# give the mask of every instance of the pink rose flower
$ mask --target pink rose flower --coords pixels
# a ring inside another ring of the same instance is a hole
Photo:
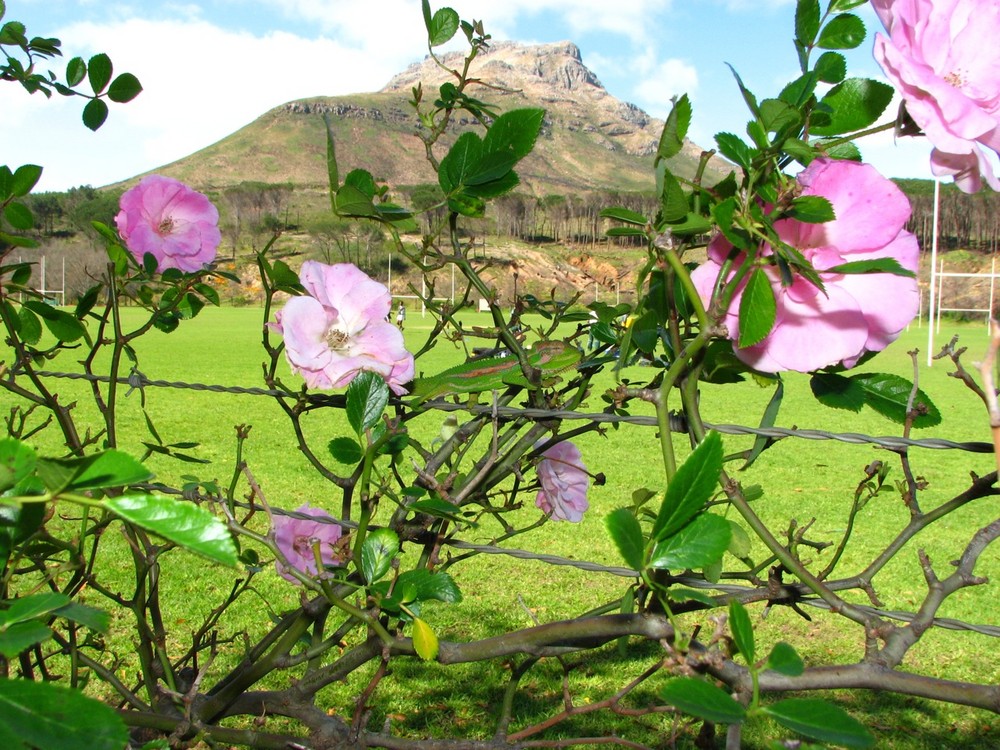
[[[290,566],[308,575],[314,576],[318,573],[313,545],[319,543],[320,559],[324,565],[332,565],[340,561],[334,546],[343,534],[341,528],[325,510],[311,507],[308,502],[296,509],[298,513],[305,514],[319,520],[305,520],[282,515],[274,515],[273,524],[276,545],[287,560]],[[276,560],[276,571],[283,577],[292,582],[299,582],[289,571],[289,567]]]
[[[391,298],[388,289],[351,264],[328,265],[307,260],[300,270],[300,280],[309,296],[291,298],[277,315],[274,327],[284,338],[286,355],[293,372],[302,375],[309,387],[328,389],[346,386],[362,371],[370,371],[382,376],[395,394],[401,395],[407,392],[404,386],[414,378],[414,358],[405,348],[402,333],[386,319],[391,307]]]
[[[738,358],[760,372],[800,371],[807,372],[839,363],[851,368],[865,352],[881,350],[893,341],[918,312],[917,279],[888,273],[844,274],[826,271],[843,263],[892,257],[904,268],[916,273],[919,250],[915,236],[903,229],[912,210],[904,194],[871,166],[849,161],[817,159],[797,177],[803,195],[820,195],[831,202],[836,219],[822,224],[804,223],[790,218],[775,222],[776,234],[813,264],[825,286],[825,293],[799,275],[789,287],[782,286],[775,266],[766,266],[776,298],[776,320],[770,335],[754,346],[738,349],[739,309],[742,287],[734,295],[724,321]],[[707,306],[722,264],[733,247],[719,234],[709,245],[708,260],[692,273],[692,280]],[[764,257],[773,253],[766,245],[761,250]],[[734,266],[746,261],[741,255]]]
[[[156,259],[158,272],[173,268],[185,272],[199,271],[214,260],[221,239],[218,211],[205,195],[174,179],[157,175],[151,175],[142,179],[139,184],[125,192],[120,199],[120,210],[115,219],[119,233],[128,249],[140,264],[147,253]]]
[[[875,34],[874,56],[903,98],[908,114],[924,132],[934,147],[931,156],[931,167],[935,176],[954,175],[956,185],[965,192],[976,192],[981,188],[981,174],[995,191],[1000,189],[992,157],[987,151],[1000,152],[1000,48],[1000,3],[975,0],[873,0],[873,5],[889,35]]]
[[[536,498],[536,506],[553,520],[560,521],[581,522],[584,513],[589,507],[587,496],[589,474],[583,463],[580,451],[572,442],[564,441],[551,447],[544,452],[536,470],[541,486]]]

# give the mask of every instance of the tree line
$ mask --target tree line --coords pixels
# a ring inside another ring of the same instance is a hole
[[[305,208],[306,201],[291,183],[244,182],[208,193],[220,210],[224,254],[234,262],[261,249],[275,234],[286,234],[289,250],[330,263],[349,262],[376,276],[383,277],[391,261],[393,273],[406,271],[402,259],[392,257],[384,230],[368,223],[342,220],[328,213]],[[608,206],[621,206],[652,217],[658,204],[653,193],[590,190],[582,192],[537,196],[515,191],[492,202],[485,218],[467,223],[466,232],[478,237],[493,236],[528,242],[564,243],[590,249],[606,242],[606,223],[599,213]],[[96,220],[112,226],[122,189],[79,186],[66,191],[31,194],[25,200],[34,215],[41,248],[21,252],[25,260],[35,260],[43,252],[55,261],[67,258],[67,299],[89,287],[105,262],[91,224]],[[961,248],[980,253],[996,253],[1000,239],[1000,198],[990,190],[967,196],[948,184],[941,187],[939,223],[939,245],[943,250]],[[440,188],[435,183],[396,187],[394,200],[417,211],[418,231],[429,234],[441,221],[447,211]],[[933,236],[933,182],[926,180],[898,180],[914,207],[907,228],[917,236],[923,249],[929,250]],[[617,238],[614,242],[629,242],[628,238]]]

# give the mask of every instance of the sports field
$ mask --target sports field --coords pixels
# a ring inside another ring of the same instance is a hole
[[[267,397],[178,388],[147,387],[146,410],[164,443],[198,443],[182,452],[211,463],[187,463],[153,454],[146,463],[167,484],[214,481],[226,486],[232,475],[236,425],[253,425],[244,455],[270,505],[292,509],[307,501],[337,513],[340,494],[306,465],[280,409]],[[892,484],[902,477],[895,454],[873,446],[787,438],[772,446],[739,481],[764,489],[754,507],[778,531],[811,522],[810,539],[836,540],[866,466],[877,459],[893,465],[886,488],[859,513],[854,547],[840,564],[843,576],[866,565],[873,551],[904,526],[909,516]],[[573,616],[620,598],[629,580],[531,561],[504,561],[502,578],[495,557],[483,555],[450,568],[466,598],[460,605],[430,607],[427,617],[442,638],[464,641],[503,630]],[[591,509],[579,525],[552,523],[507,545],[611,566],[622,564],[604,529],[603,518],[640,488],[661,489],[663,482],[654,427],[625,425],[577,440],[587,466],[606,475],[606,485],[591,488]],[[148,379],[226,386],[262,387],[261,311],[252,307],[209,309],[171,334],[154,333],[139,340],[138,367]],[[458,726],[470,737],[490,729],[484,718],[505,682],[503,664],[447,668],[413,663],[399,666],[380,688],[378,706],[418,734],[431,726],[443,734]],[[844,706],[875,731],[881,748],[992,748],[1000,745],[992,714],[917,701],[858,693],[843,695]],[[985,411],[974,395],[953,377],[947,360],[926,366],[927,329],[914,327],[866,368],[914,377],[911,349],[919,348],[919,383],[945,416],[941,426],[914,431],[913,437],[989,441]],[[923,548],[943,576],[976,530],[996,517],[994,502],[984,500],[965,507],[911,542],[874,581],[887,610],[913,610],[925,593],[916,551]],[[761,608],[750,610],[764,644],[785,639],[798,647],[809,664],[861,654],[863,634],[821,610],[809,608],[810,622],[786,608],[774,608],[763,621]],[[908,669],[957,680],[998,681],[994,638],[969,632],[930,633],[907,661]],[[232,582],[234,571],[209,569],[191,556],[163,578],[169,619],[179,643]],[[823,407],[812,398],[806,376],[788,375],[778,426],[897,436],[902,429],[867,409],[857,414]],[[993,455],[915,448],[910,451],[914,472],[927,483],[920,500],[927,511],[965,489],[971,472],[981,475],[993,470]],[[706,419],[717,424],[756,425],[773,391],[750,380],[736,385],[703,387],[702,401]],[[648,665],[652,654],[645,650],[625,657],[591,655],[572,673],[577,699],[599,700]],[[940,615],[974,623],[995,622],[995,597],[982,588],[970,588],[949,599]],[[141,455],[147,435],[137,392],[122,399],[123,430],[120,448]],[[267,568],[257,576],[260,604],[275,612],[297,605],[298,592]],[[304,423],[310,440],[319,447],[348,430],[339,411],[332,409],[310,413]],[[956,333],[970,350],[967,367],[985,350],[986,334],[982,324],[945,327],[937,337],[938,347]],[[556,680],[538,680],[538,701],[521,708],[526,721],[545,718],[561,701]],[[259,631],[267,624],[248,599],[229,613],[225,629]],[[461,350],[443,341],[418,363],[418,371],[433,372],[461,360]],[[419,694],[440,692],[440,701],[432,705],[410,701],[405,681],[419,672],[432,686]],[[420,348],[431,324],[417,312],[407,316],[405,336],[411,349]],[[87,413],[87,387],[78,381],[59,381],[63,402],[76,398],[82,415]],[[443,414],[431,412],[412,423],[411,428],[428,439],[440,430]],[[599,392],[615,383],[607,373],[584,408],[597,413],[603,408]],[[1000,572],[996,555],[985,554],[976,573],[996,578]],[[726,452],[746,451],[753,438],[725,435]],[[638,384],[655,374],[647,367],[630,367],[621,375]],[[51,369],[73,370],[72,356],[53,362]],[[469,313],[465,324],[488,324],[485,314]],[[531,498],[526,498],[523,513],[538,515]],[[297,388],[301,381],[285,372],[285,384]],[[339,698],[334,689],[328,699],[334,708]],[[59,451],[54,442],[41,450]]]

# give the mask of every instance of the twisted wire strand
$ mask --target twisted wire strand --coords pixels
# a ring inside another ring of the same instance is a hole
[[[638,571],[625,567],[606,565],[590,561],[573,559],[545,553],[538,553],[516,548],[507,548],[452,539],[442,539],[442,544],[457,549],[487,554],[500,555],[552,565],[570,567],[584,571],[602,573],[625,578],[639,578]],[[933,627],[950,630],[976,633],[1000,639],[1000,627],[966,622],[958,619],[936,617],[932,622]],[[749,592],[748,587],[731,584],[714,583],[690,576],[681,576],[673,579],[687,587],[716,591],[737,596]],[[886,610],[859,604],[855,608],[871,615],[903,622],[912,622],[918,617],[915,613],[898,610]],[[323,523],[334,523],[350,528],[357,528],[356,523],[314,516],[296,511],[272,507],[272,512],[289,517]],[[819,598],[801,597],[796,599],[797,603],[828,611],[832,609],[828,603]],[[251,504],[237,500],[239,507],[252,508]]]
[[[959,442],[936,438],[913,439],[891,436],[876,437],[857,433],[835,433],[814,429],[760,428],[739,425],[706,423],[706,427],[725,434],[762,436],[777,438],[793,437],[815,440],[832,440],[853,444],[871,444],[890,449],[914,447],[933,449],[954,449],[977,453],[993,452],[992,444],[977,442]],[[627,423],[642,426],[657,426],[655,417],[526,408],[487,406],[470,406],[434,400],[421,406],[443,411],[466,411],[476,414],[496,414],[501,417],[518,417],[536,420],[554,419],[567,420],[584,420],[603,423]],[[226,386],[179,381],[151,380],[134,369],[129,377],[117,378],[117,382],[131,386],[126,396],[136,388],[161,387],[243,395],[294,398],[304,397],[317,404],[343,404],[343,396],[318,396],[257,387]],[[638,572],[632,569],[518,549],[446,539],[442,543],[453,548],[487,554],[497,554],[554,565],[630,578],[638,578]],[[933,626],[945,629],[973,632],[993,637],[1000,637],[1000,627],[970,623],[950,618],[934,618]],[[914,613],[857,605],[858,609],[873,615],[910,623],[917,617]],[[682,577],[677,580],[687,586],[710,589],[736,594],[746,591],[744,587],[710,583],[699,579]],[[331,518],[320,518],[291,510],[272,508],[273,513],[298,519],[334,523],[351,528],[357,527],[354,523]],[[82,373],[36,371],[42,377],[76,379],[110,383],[111,377]],[[827,610],[831,607],[820,599],[804,597],[797,601],[805,605]],[[251,508],[250,503],[236,502],[240,507]]]
[[[766,428],[723,423],[717,424],[706,422],[704,426],[724,434],[761,436],[778,439],[789,437],[812,440],[831,440],[851,444],[869,444],[892,450],[899,450],[912,447],[939,450],[959,450],[975,453],[992,453],[992,443],[970,441],[962,442],[939,438],[906,438],[894,436],[871,436],[854,432],[835,433],[824,430],[774,427]],[[615,414],[606,412],[595,413],[502,406],[454,404],[442,401],[424,402],[421,407],[448,412],[465,411],[475,415],[490,415],[495,413],[502,418],[522,418],[539,421],[548,420],[579,420],[600,423],[619,423],[657,427],[656,418],[652,416]],[[130,386],[130,391],[147,387],[161,387],[243,395],[291,398],[304,398],[318,405],[343,405],[345,397],[296,393],[283,390],[254,387],[213,385],[180,381],[152,380],[134,370],[130,377],[116,378],[117,382]],[[110,376],[46,371],[36,371],[37,376],[105,382],[111,381]],[[686,431],[678,419],[672,426],[678,432]]]

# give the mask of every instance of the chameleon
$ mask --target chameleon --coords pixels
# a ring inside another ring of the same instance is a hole
[[[528,382],[517,358],[513,356],[500,357],[490,357],[471,361],[446,370],[439,374],[414,380],[411,392],[412,405],[416,405],[433,398],[462,393],[478,393],[504,389],[513,385],[527,386]],[[578,349],[562,341],[541,341],[536,343],[526,352],[529,365],[541,370],[541,381],[545,380],[576,366],[582,356]]]

